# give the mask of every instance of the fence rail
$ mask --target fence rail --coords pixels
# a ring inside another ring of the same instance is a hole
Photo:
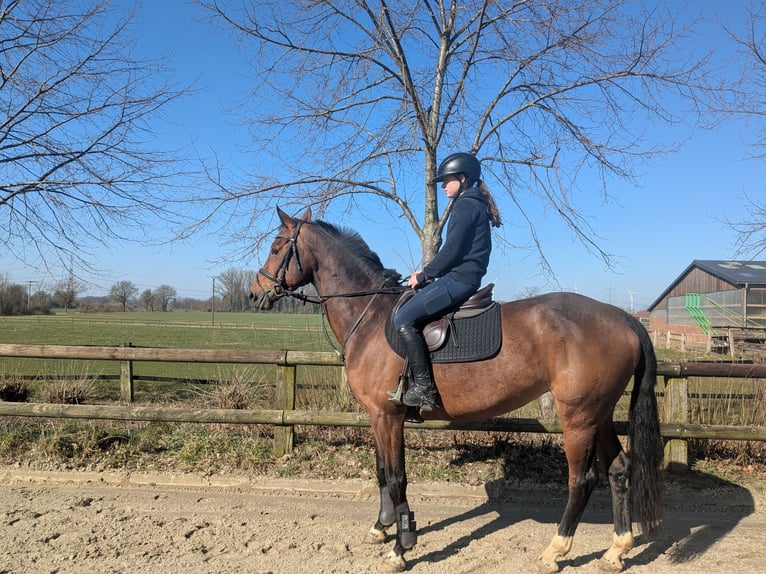
[[[351,426],[369,426],[369,418],[364,413],[300,411],[295,409],[296,366],[343,366],[336,353],[281,350],[224,350],[155,348],[124,346],[79,346],[0,344],[0,357],[16,357],[46,359],[109,360],[121,361],[120,378],[121,400],[129,404],[133,399],[132,363],[136,361],[163,362],[272,364],[276,366],[277,408],[272,410],[199,409],[119,405],[70,405],[0,402],[0,415],[34,417],[177,422],[260,424],[274,425],[275,452],[279,455],[292,451],[294,426],[302,425]],[[661,424],[661,435],[666,438],[665,465],[674,470],[682,470],[688,466],[687,439],[747,440],[766,441],[766,427],[756,426],[704,425],[689,423],[689,406],[688,377],[696,376],[713,377],[766,378],[766,365],[688,362],[684,363],[659,363],[658,374],[664,381],[665,420]],[[415,426],[424,429],[517,432],[562,433],[560,423],[550,420],[498,417],[477,421],[429,421]],[[618,433],[627,434],[627,423],[619,420],[616,424]]]

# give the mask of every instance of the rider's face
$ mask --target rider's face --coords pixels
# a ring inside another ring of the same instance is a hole
[[[462,183],[465,179],[464,175],[461,174],[457,175],[446,175],[442,181],[442,186],[448,198],[452,199],[456,197],[460,194]]]

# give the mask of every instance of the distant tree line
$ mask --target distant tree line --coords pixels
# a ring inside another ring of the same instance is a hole
[[[112,312],[145,311],[168,312],[172,311],[237,312],[258,311],[252,307],[249,296],[251,285],[255,278],[255,271],[229,269],[215,278],[214,289],[209,298],[178,297],[176,289],[170,285],[163,284],[153,289],[140,290],[132,281],[122,280],[114,283],[106,295],[83,295],[88,289],[86,284],[71,275],[55,284],[51,290],[31,280],[26,284],[13,282],[5,274],[0,274],[0,315],[51,314],[55,309],[74,310],[81,312]],[[320,306],[285,296],[270,312],[283,313],[321,313]],[[304,289],[305,294],[316,296],[316,291],[311,284]]]

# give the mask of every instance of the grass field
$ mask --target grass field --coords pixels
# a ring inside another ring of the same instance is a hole
[[[129,343],[139,346],[186,348],[283,348],[318,351],[331,349],[322,332],[322,316],[317,314],[217,313],[214,326],[211,321],[211,314],[198,312],[139,312],[135,313],[97,313],[87,314],[71,313],[46,316],[0,317],[0,343],[94,345],[119,345]]]
[[[328,336],[337,345],[329,330],[325,333],[321,315],[313,314],[297,315],[258,313],[217,313],[215,325],[211,322],[211,313],[179,312],[139,312],[120,314],[115,313],[87,314],[71,313],[48,316],[0,317],[0,343],[74,345],[132,346],[201,349],[241,349],[333,351]],[[153,402],[167,400],[183,400],[206,395],[208,388],[173,382],[141,382],[141,378],[167,378],[191,381],[204,380],[249,382],[258,385],[274,379],[274,367],[267,365],[244,365],[135,362],[136,402]],[[0,358],[0,377],[11,376],[77,378],[88,380],[96,401],[118,400],[118,383],[98,380],[99,375],[118,377],[120,365],[118,361],[85,361],[9,358]],[[327,382],[326,369],[305,366],[303,376],[306,381]],[[42,381],[33,381],[32,386],[35,391],[42,385]],[[340,380],[336,369],[330,376],[332,380]]]

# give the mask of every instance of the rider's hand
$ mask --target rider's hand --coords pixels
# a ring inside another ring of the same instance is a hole
[[[425,274],[421,269],[412,273],[409,277],[408,282],[408,286],[415,289],[422,285],[425,281]]]

